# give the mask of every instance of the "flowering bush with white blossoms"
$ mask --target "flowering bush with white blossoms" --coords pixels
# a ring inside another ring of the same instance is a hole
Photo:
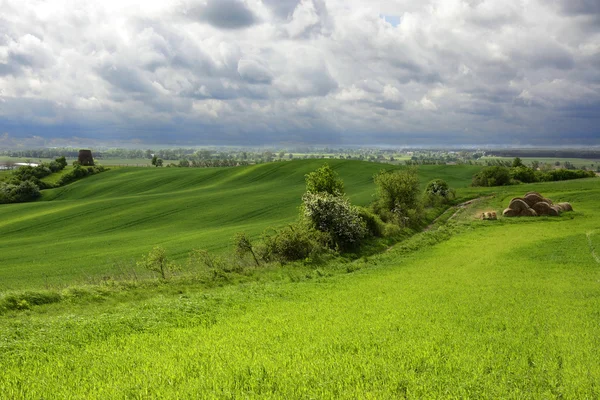
[[[341,196],[336,196],[325,192],[313,193],[306,192],[303,197],[303,202],[302,213],[312,224],[317,230],[329,233],[334,246],[343,249],[351,248],[359,244],[362,239],[366,237],[368,233],[365,222],[360,216],[357,208],[352,206],[348,198]]]

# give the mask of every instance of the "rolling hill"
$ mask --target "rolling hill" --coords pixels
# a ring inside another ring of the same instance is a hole
[[[114,273],[117,268],[133,268],[134,262],[156,245],[163,245],[174,260],[184,260],[191,249],[205,249],[219,252],[228,248],[235,233],[241,230],[255,238],[270,226],[281,226],[296,219],[301,195],[304,190],[304,175],[322,165],[324,160],[300,160],[233,168],[196,169],[192,168],[119,168],[55,189],[44,191],[40,202],[0,205],[0,290],[49,285],[61,285]],[[371,201],[374,188],[372,176],[386,165],[355,161],[328,160],[344,181],[347,192],[355,204],[366,205]],[[425,166],[420,168],[423,186],[433,178],[444,178],[454,187],[465,187],[470,181],[471,175],[480,167],[472,166]]]

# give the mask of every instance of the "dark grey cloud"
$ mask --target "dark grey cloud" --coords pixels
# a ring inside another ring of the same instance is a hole
[[[596,0],[561,0],[560,3],[565,13],[572,15],[600,15],[600,3]]]
[[[207,23],[217,28],[224,29],[239,29],[246,28],[258,23],[258,19],[243,1],[239,0],[208,0],[207,3],[194,5],[186,11],[186,16],[200,22]]]
[[[127,66],[105,65],[97,69],[99,75],[116,88],[125,92],[138,93],[153,93],[154,89],[151,83],[144,77],[142,72],[131,68]]]

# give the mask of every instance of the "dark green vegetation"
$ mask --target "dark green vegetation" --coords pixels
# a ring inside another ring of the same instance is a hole
[[[23,166],[15,169],[6,174],[0,182],[0,204],[13,203],[22,203],[36,200],[41,196],[40,189],[46,189],[53,188],[65,185],[79,179],[105,171],[105,168],[101,166],[82,166],[79,162],[75,162],[72,168],[66,169],[67,162],[64,156],[62,156],[53,161],[35,166]]]
[[[326,265],[287,265],[264,271],[266,278],[208,289],[192,280],[148,280],[42,290],[43,279],[18,286],[32,289],[5,295],[1,300],[13,310],[0,315],[0,393],[9,398],[406,398],[595,398],[599,396],[600,356],[596,350],[600,344],[600,264],[596,256],[600,247],[600,217],[597,213],[600,183],[593,179],[491,188],[467,188],[474,171],[458,167],[418,167],[422,190],[436,177],[457,188],[457,198],[497,194],[457,213],[449,212],[431,228],[378,255],[351,260],[339,258]],[[221,170],[133,170],[111,171],[44,194],[44,201],[0,207],[1,221],[11,221],[10,241],[18,226],[27,233],[28,216],[36,213],[39,222],[54,235],[89,236],[92,246],[99,234],[77,232],[76,219],[50,225],[55,212],[80,204],[102,227],[101,213],[121,230],[125,216],[156,201],[166,208],[168,201],[191,205],[193,199],[212,212],[205,195],[230,212],[238,221],[222,216],[227,233],[205,223],[213,236],[230,244],[234,231],[244,231],[253,237],[252,227],[264,219],[277,226],[296,219],[305,174],[321,166],[321,162],[300,162]],[[499,210],[514,196],[528,190],[538,191],[557,201],[569,201],[576,210],[554,218],[476,220],[482,210]],[[378,164],[329,162],[344,181],[345,190],[354,204],[367,205],[375,188],[371,178],[379,168]],[[136,259],[161,243],[176,260],[175,244],[193,235],[192,248],[204,248],[184,219],[174,212],[169,215],[183,233],[172,240],[153,241],[148,232],[152,223],[134,225],[128,237],[134,244],[135,231],[147,241],[137,245]],[[94,257],[85,257],[85,249],[69,248],[83,265],[93,265]],[[1,225],[2,258],[10,247],[5,244],[7,225]],[[122,201],[128,204],[115,219],[109,211]],[[243,213],[260,205],[271,207],[257,216]],[[176,235],[165,220],[153,220],[160,229]],[[65,271],[64,280],[77,279],[77,269]],[[237,238],[241,252],[248,251],[248,241]],[[259,193],[271,187],[272,202]],[[21,274],[15,282],[21,283],[34,277]],[[46,266],[46,270],[57,270],[57,261]],[[244,202],[229,200],[234,195],[243,196]],[[159,251],[153,260],[164,261]]]
[[[502,186],[521,183],[550,182],[595,177],[594,171],[561,169],[545,170],[536,170],[522,164],[520,158],[515,158],[511,167],[501,166],[489,166],[484,168],[473,176],[472,186]]]

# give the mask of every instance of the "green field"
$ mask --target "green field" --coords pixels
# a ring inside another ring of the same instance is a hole
[[[185,280],[162,283],[149,280],[128,286],[75,286],[62,291],[63,301],[0,315],[0,392],[7,398],[513,398],[598,398],[600,394],[600,221],[597,208],[600,180],[592,179],[483,189],[466,187],[477,167],[455,166],[419,167],[423,184],[435,177],[446,179],[464,196],[495,195],[464,209],[446,223],[415,236],[378,255],[312,267],[272,267],[270,278],[210,288]],[[44,287],[40,274],[70,283],[80,280],[80,273],[97,274],[106,269],[106,251],[122,258],[138,256],[160,242],[177,256],[191,247],[222,249],[235,230],[258,234],[267,226],[285,224],[296,216],[305,173],[318,168],[323,161],[298,161],[228,169],[123,169],[107,172],[44,194],[44,201],[0,207],[0,279],[7,288]],[[476,218],[482,210],[501,211],[512,197],[534,189],[557,201],[571,201],[575,211],[554,218],[546,217],[482,221]],[[332,160],[355,204],[368,204],[374,189],[371,178],[381,165]]]
[[[295,220],[304,188],[304,175],[324,164],[321,160],[305,160],[234,168],[208,169],[156,168],[152,169],[120,168],[81,180],[65,187],[44,191],[42,201],[32,203],[3,205],[0,212],[0,290],[14,289],[43,284],[51,285],[81,282],[115,272],[124,263],[129,264],[156,245],[163,245],[175,260],[184,260],[192,249],[198,248],[220,252],[228,249],[235,233],[241,230],[256,238],[270,226],[281,226]],[[375,188],[371,178],[383,165],[363,162],[333,160],[329,163],[340,172],[352,200],[358,204],[369,204]],[[477,167],[462,169],[433,166],[422,169],[423,184],[437,175],[447,179],[451,185],[466,185],[467,180]]]

